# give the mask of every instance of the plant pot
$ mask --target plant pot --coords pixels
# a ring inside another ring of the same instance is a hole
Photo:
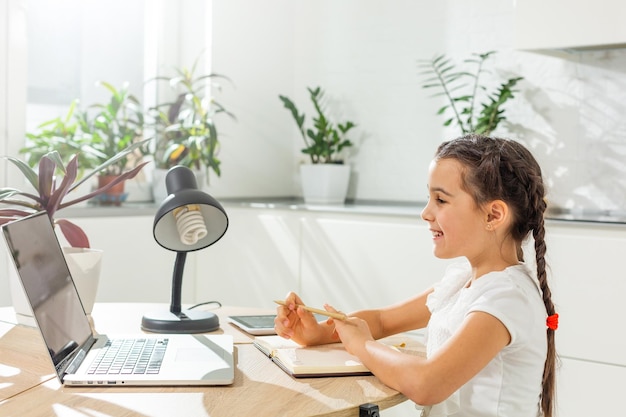
[[[347,194],[350,176],[350,166],[342,164],[302,164],[300,168],[303,196],[306,204],[344,204]]]
[[[155,168],[152,172],[152,193],[153,199],[155,203],[160,204],[167,196],[165,181],[165,177],[169,169],[159,168]]]
[[[91,314],[96,298],[99,281],[103,251],[95,249],[64,247],[63,250],[67,264],[82,303],[86,314]],[[33,316],[33,313],[12,261],[9,258],[9,280],[12,302],[18,323],[34,327],[36,327],[36,323]]]
[[[153,197],[152,196],[152,183],[142,179],[133,178],[125,181],[125,185],[124,189],[128,195],[124,202],[133,202],[137,203],[144,202],[151,202]]]
[[[96,298],[102,263],[103,251],[96,249],[86,248],[64,247],[63,250],[67,264],[75,284],[86,314],[91,314]]]
[[[120,206],[126,199],[128,195],[125,191],[125,181],[122,181],[114,186],[106,192],[98,195],[93,198],[95,200],[101,205],[111,205]],[[111,175],[98,175],[98,189],[104,186],[117,178],[117,176]]]

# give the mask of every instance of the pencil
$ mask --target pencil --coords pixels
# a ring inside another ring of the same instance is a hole
[[[343,314],[331,312],[311,307],[304,305],[298,304],[297,307],[300,307],[310,312],[322,315],[336,319],[341,320],[345,320],[349,317]],[[281,305],[286,306],[285,302],[281,300],[274,300],[275,303]]]

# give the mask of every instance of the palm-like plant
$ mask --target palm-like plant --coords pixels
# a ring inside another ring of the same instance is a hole
[[[107,163],[99,175],[120,175],[127,167],[130,153],[124,153],[121,157],[117,155],[142,138],[143,133],[144,117],[141,105],[138,99],[129,92],[129,87],[127,83],[118,89],[109,83],[102,81],[98,83],[110,92],[109,102],[102,104],[98,103],[89,106],[88,110],[82,112],[78,115],[78,119],[81,131],[87,138],[85,139],[95,151],[89,156],[95,159],[100,166],[106,162],[110,162],[110,158],[117,156],[114,163]],[[97,109],[95,115],[91,118],[89,110]],[[135,149],[142,154],[140,147]]]
[[[427,75],[422,87],[426,89],[433,88],[440,90],[434,95],[446,97],[447,103],[437,111],[437,115],[447,115],[443,126],[448,126],[455,122],[463,133],[479,133],[488,135],[505,119],[503,106],[510,99],[514,97],[514,87],[523,77],[513,77],[500,84],[494,91],[488,92],[487,88],[480,83],[481,75],[487,72],[484,67],[484,62],[496,52],[492,51],[486,53],[474,54],[463,62],[475,65],[475,72],[460,71],[452,61],[444,55],[437,56],[431,60],[422,60],[419,65],[423,69],[422,74]],[[486,98],[478,112],[477,108],[477,101],[481,96]]]
[[[57,211],[89,199],[105,192],[117,184],[135,176],[148,162],[141,163],[134,168],[121,173],[112,182],[85,195],[68,201],[66,199],[70,193],[93,176],[118,163],[136,149],[145,145],[146,140],[132,145],[103,163],[81,179],[77,181],[79,154],[74,155],[65,165],[58,151],[49,152],[40,159],[37,172],[30,167],[28,163],[13,157],[3,157],[19,169],[29,183],[33,186],[35,193],[31,193],[8,187],[0,188],[0,203],[10,207],[0,209],[0,225],[40,211],[46,211],[50,219],[58,226],[68,242],[71,246],[89,248],[89,241],[86,234],[80,227],[66,219],[54,219]],[[60,183],[55,174],[61,172]]]
[[[198,59],[191,68],[175,68],[175,77],[156,77],[155,80],[167,81],[170,87],[176,91],[177,95],[174,102],[160,104],[149,110],[154,119],[155,138],[156,138],[154,151],[156,167],[167,169],[177,165],[183,165],[193,169],[205,169],[208,182],[210,169],[219,177],[221,174],[220,161],[218,157],[219,147],[218,133],[215,122],[215,116],[223,112],[235,120],[234,115],[217,102],[210,94],[204,92],[208,89],[206,82],[213,79],[229,79],[217,74],[195,75]],[[220,88],[219,84],[211,82],[211,87]]]

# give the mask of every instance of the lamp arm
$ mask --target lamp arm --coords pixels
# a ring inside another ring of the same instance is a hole
[[[181,311],[181,304],[182,282],[184,269],[186,258],[187,252],[177,252],[172,280],[172,290],[171,299],[170,312],[174,314],[179,314]]]

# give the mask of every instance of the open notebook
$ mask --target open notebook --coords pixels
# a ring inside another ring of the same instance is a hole
[[[348,353],[341,343],[337,343],[304,347],[290,340],[285,339],[279,336],[257,336],[252,343],[277,365],[286,372],[296,378],[313,377],[340,376],[371,375],[370,371],[362,364],[358,358]],[[404,336],[392,336],[379,341],[400,350],[425,357],[424,349],[420,348],[409,352],[405,348],[409,338]]]
[[[368,375],[372,373],[354,356],[349,354],[341,343],[336,343],[310,347],[303,347],[292,341],[278,336],[257,336],[252,343],[265,354],[284,371],[295,377],[312,377],[362,375]]]
[[[233,341],[231,336],[223,335],[146,334],[124,335],[109,335],[93,334],[50,220],[44,211],[1,226],[3,235],[30,304],[47,349],[60,381],[67,385],[89,386],[170,385],[227,385],[234,382]]]

